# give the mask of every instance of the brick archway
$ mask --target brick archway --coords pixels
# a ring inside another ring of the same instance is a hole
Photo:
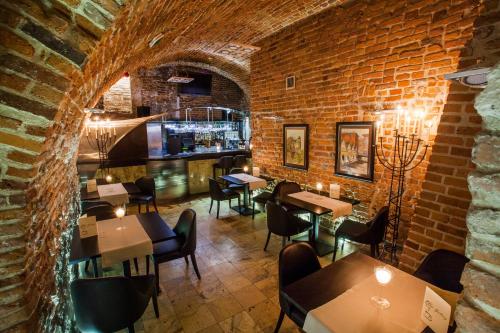
[[[249,53],[251,44],[305,17],[342,2],[323,0],[311,0],[285,6],[283,1],[265,2],[257,6],[251,2],[245,2],[224,4],[208,1],[202,4],[185,1],[166,1],[91,0],[71,1],[49,0],[45,1],[22,0],[0,3],[0,155],[1,163],[0,186],[0,210],[2,249],[0,256],[2,267],[0,299],[5,300],[0,311],[0,330],[17,325],[17,329],[42,330],[42,326],[66,328],[69,323],[64,323],[64,288],[57,288],[67,282],[65,262],[57,259],[66,251],[69,239],[68,228],[77,220],[78,186],[76,174],[76,151],[84,118],[83,107],[93,104],[103,91],[124,73],[140,66],[153,65],[180,52],[190,56],[179,60],[192,62],[201,51],[223,61],[210,65],[226,72],[244,87],[248,87]],[[149,48],[149,40],[161,33],[164,37],[157,46]],[[229,52],[225,49],[234,39],[237,52]],[[54,277],[54,267],[58,273]]]

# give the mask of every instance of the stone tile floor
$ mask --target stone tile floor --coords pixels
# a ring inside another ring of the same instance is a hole
[[[162,291],[158,298],[160,314],[160,318],[156,318],[151,303],[143,316],[135,325],[136,332],[183,332],[187,333],[198,332],[210,333],[225,332],[273,332],[280,311],[278,297],[278,255],[281,248],[281,239],[273,235],[266,253],[263,249],[267,235],[266,214],[261,212],[255,218],[240,216],[234,211],[229,209],[227,203],[221,203],[220,219],[216,219],[214,210],[209,214],[210,198],[199,198],[194,200],[174,205],[159,205],[160,214],[170,226],[174,226],[182,210],[192,207],[197,213],[197,247],[196,256],[202,279],[198,280],[191,264],[187,265],[183,259],[160,264],[160,286]],[[279,332],[301,332],[294,323],[286,317]],[[354,245],[347,243],[343,251],[336,254],[339,259],[357,249]],[[119,266],[112,270],[103,272],[105,276],[121,274]],[[331,263],[331,254],[319,259],[323,266]],[[140,272],[145,273],[145,263],[143,259],[140,263]],[[128,213],[135,213],[133,207]]]

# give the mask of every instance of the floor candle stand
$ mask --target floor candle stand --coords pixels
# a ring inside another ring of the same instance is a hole
[[[106,178],[109,173],[109,167],[105,164],[108,159],[108,151],[110,147],[116,140],[116,128],[110,125],[109,121],[102,121],[96,120],[94,121],[89,121],[86,126],[86,138],[88,143],[91,148],[98,151],[99,163],[99,168],[103,174],[101,175]]]
[[[388,203],[389,207],[389,222],[385,231],[382,255],[386,252],[390,254],[391,262],[397,262],[397,244],[399,233],[399,226],[401,215],[402,203],[405,187],[405,176],[407,172],[412,170],[422,163],[425,158],[429,145],[423,144],[424,140],[417,138],[417,134],[403,135],[396,129],[393,136],[394,143],[391,154],[386,155],[383,145],[383,137],[379,137],[379,145],[376,145],[376,154],[378,159],[383,166],[391,171],[391,176]],[[422,146],[424,149],[423,154],[420,154]]]

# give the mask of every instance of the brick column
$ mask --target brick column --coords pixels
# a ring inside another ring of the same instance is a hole
[[[500,198],[500,63],[488,77],[489,82],[486,89],[476,98],[475,107],[483,120],[483,131],[476,136],[472,156],[472,160],[477,169],[468,175],[469,188],[472,196],[472,203],[467,216],[467,223],[468,231],[466,247],[466,254],[470,259],[462,276],[462,283],[465,289],[464,297],[458,306],[455,314],[458,327],[457,332],[500,332]]]

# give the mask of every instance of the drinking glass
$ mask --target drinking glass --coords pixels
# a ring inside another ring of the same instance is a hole
[[[378,283],[383,287],[389,283],[392,279],[392,271],[386,266],[378,266],[374,268],[375,277]],[[378,308],[382,310],[389,308],[390,304],[389,300],[381,296],[372,296],[371,299],[372,304]]]

